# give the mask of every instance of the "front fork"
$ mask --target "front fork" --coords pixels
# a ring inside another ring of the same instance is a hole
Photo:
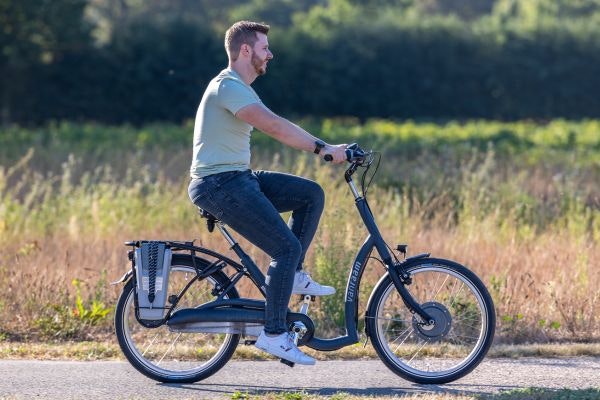
[[[365,244],[376,248],[383,261],[394,284],[405,304],[411,312],[419,317],[424,325],[430,325],[434,323],[433,318],[426,312],[422,308],[416,300],[412,296],[406,287],[410,282],[410,277],[403,269],[401,263],[394,263],[387,246],[380,233],[365,197],[360,195],[353,181],[352,176],[356,168],[351,168],[346,171],[345,178],[355,199],[355,204],[362,219],[370,235]],[[426,257],[430,255],[425,254],[410,258]]]
[[[404,303],[411,313],[415,314],[420,318],[422,325],[433,325],[435,322],[433,318],[426,312],[422,308],[418,302],[414,298],[407,289],[407,285],[410,285],[411,281],[411,277],[403,269],[401,264],[394,264],[393,267],[388,269],[389,274]],[[406,261],[419,258],[425,258],[429,256],[429,254],[421,254],[416,256],[408,258]]]

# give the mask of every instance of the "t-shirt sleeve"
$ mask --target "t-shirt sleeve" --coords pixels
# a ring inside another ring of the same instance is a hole
[[[242,108],[248,105],[260,102],[260,99],[248,88],[242,84],[231,79],[225,79],[220,83],[219,93],[218,95],[221,106],[230,111],[234,115]]]

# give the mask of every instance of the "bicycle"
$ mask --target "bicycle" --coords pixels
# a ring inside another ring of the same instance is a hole
[[[304,296],[298,313],[288,310],[287,320],[297,346],[307,346],[318,351],[333,351],[359,342],[358,321],[358,302],[361,280],[369,260],[376,260],[386,272],[371,292],[364,317],[366,336],[385,365],[402,378],[421,384],[439,384],[454,381],[471,372],[484,358],[492,342],[495,328],[495,311],[491,297],[481,280],[467,268],[453,261],[431,257],[426,253],[406,258],[406,245],[398,245],[396,250],[405,257],[402,261],[383,240],[367,201],[367,192],[377,168],[366,185],[366,176],[378,153],[364,151],[354,144],[347,149],[347,158],[350,164],[343,175],[354,197],[358,212],[369,233],[357,254],[349,273],[345,295],[345,335],[333,338],[315,337],[315,326],[308,312],[312,296]],[[224,224],[208,213],[200,210],[211,233],[217,227],[241,261],[236,261],[207,248],[195,246],[193,242],[167,241],[155,242],[172,252],[167,287],[164,294],[168,304],[159,309],[159,319],[149,320],[140,317],[139,288],[136,275],[136,251],[149,242],[139,241],[125,242],[132,248],[128,253],[132,266],[118,282],[125,283],[116,308],[115,325],[119,344],[128,361],[141,373],[159,382],[182,383],[196,382],[211,376],[226,364],[243,337],[245,344],[253,344],[263,328],[265,301],[240,297],[236,286],[242,277],[247,277],[265,297],[265,276],[230,234]],[[352,176],[360,168],[364,169],[360,194]],[[292,367],[290,361],[280,360]],[[233,272],[227,276],[225,268]]]

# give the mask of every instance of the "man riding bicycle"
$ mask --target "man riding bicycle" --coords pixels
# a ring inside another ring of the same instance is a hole
[[[336,291],[333,287],[320,285],[302,270],[305,254],[315,234],[324,205],[324,192],[316,182],[293,175],[268,171],[250,171],[250,135],[254,127],[292,148],[316,153],[323,158],[329,154],[335,164],[346,161],[345,144],[331,145],[320,140],[298,126],[274,113],[265,106],[250,85],[258,76],[266,73],[267,63],[273,58],[267,39],[269,25],[241,20],[233,25],[225,33],[225,47],[229,60],[228,67],[219,73],[207,86],[197,112],[194,131],[193,156],[190,173],[192,178],[188,190],[192,202],[228,225],[272,258],[266,278],[265,326],[256,343],[257,348],[294,363],[313,365],[315,360],[298,349],[288,331],[286,317],[290,294],[329,295]],[[286,226],[279,213],[293,211]]]

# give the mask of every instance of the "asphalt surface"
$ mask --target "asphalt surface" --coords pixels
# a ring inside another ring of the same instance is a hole
[[[555,389],[568,388],[575,389],[600,388],[600,358],[580,357],[576,358],[542,359],[538,358],[504,359],[487,359],[471,374],[450,384],[442,385],[416,385],[405,380],[392,373],[380,360],[356,361],[319,361],[316,366],[298,366],[290,368],[276,361],[243,361],[231,362],[213,376],[195,384],[174,385],[157,383],[143,376],[126,363],[117,361],[85,362],[66,361],[0,360],[0,397],[22,399],[40,398],[47,399],[142,399],[231,398],[234,392],[242,392],[257,396],[262,393],[303,391],[307,393],[328,396],[341,392],[362,396],[384,395],[389,396],[433,392],[459,394],[491,394],[513,389],[534,387]]]

